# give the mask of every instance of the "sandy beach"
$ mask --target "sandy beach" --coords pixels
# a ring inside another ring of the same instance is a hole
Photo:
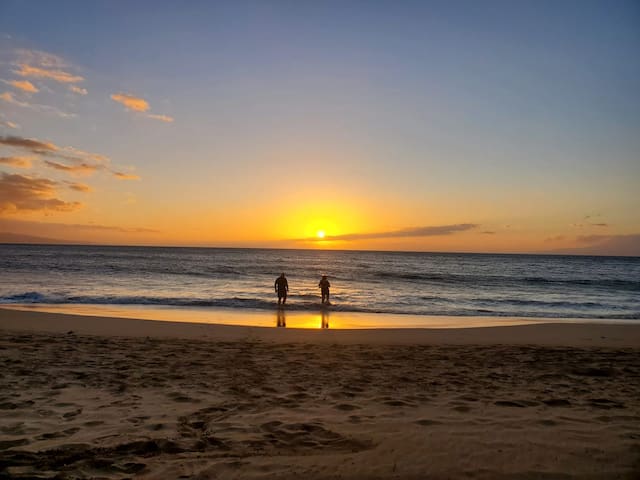
[[[547,324],[461,329],[313,330],[228,326],[103,318],[0,309],[0,478],[354,478],[637,478],[640,472],[640,326],[593,324]]]

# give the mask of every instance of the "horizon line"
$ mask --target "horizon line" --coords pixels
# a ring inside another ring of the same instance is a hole
[[[301,251],[344,252],[394,253],[419,254],[467,255],[499,255],[503,256],[516,255],[543,256],[607,257],[630,258],[640,258],[640,255],[592,254],[549,252],[493,252],[447,251],[394,250],[356,249],[338,249],[304,248],[260,247],[250,247],[244,246],[240,247],[224,246],[184,245],[160,245],[138,244],[111,244],[89,243],[68,243],[64,242],[56,243],[22,242],[4,242],[0,241],[0,246],[6,245],[19,246],[48,246],[53,247],[57,246],[68,247],[109,247],[132,248],[187,248],[241,250],[268,250]]]

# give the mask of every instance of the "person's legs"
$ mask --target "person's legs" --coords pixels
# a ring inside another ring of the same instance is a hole
[[[285,292],[283,295],[283,299],[282,301],[283,305],[286,303],[287,295]]]

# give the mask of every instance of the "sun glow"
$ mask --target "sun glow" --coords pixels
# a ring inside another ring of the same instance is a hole
[[[325,238],[325,234],[324,230],[319,230],[317,233],[317,237],[320,239],[324,239]]]

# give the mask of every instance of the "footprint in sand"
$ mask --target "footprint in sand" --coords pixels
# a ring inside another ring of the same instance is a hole
[[[67,437],[72,435],[80,431],[80,428],[74,427],[66,430],[47,433],[42,434],[37,437],[36,436],[36,440],[45,440],[61,438]]]
[[[171,392],[166,395],[175,402],[186,403],[198,403],[201,401],[200,400],[192,398],[179,392]]]
[[[428,426],[439,425],[443,423],[438,421],[427,419],[421,419],[414,422],[417,424],[423,426]]]

